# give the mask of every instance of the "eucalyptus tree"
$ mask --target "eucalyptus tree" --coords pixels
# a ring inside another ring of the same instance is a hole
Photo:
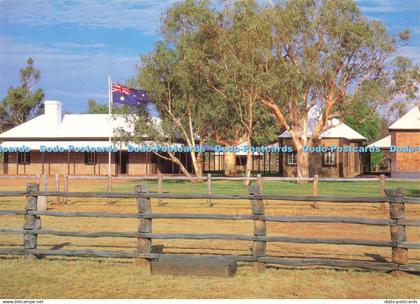
[[[20,77],[20,85],[16,87],[10,87],[5,98],[4,98],[0,104],[0,130],[5,130],[23,123],[32,118],[39,113],[42,105],[42,101],[44,97],[44,92],[41,88],[36,89],[36,86],[40,79],[41,75],[40,71],[35,68],[33,59],[30,56],[27,60],[27,65],[19,71]]]
[[[418,68],[411,65],[406,59],[398,58],[395,67],[390,62],[395,53],[399,41],[389,35],[381,22],[367,19],[361,12],[354,1],[348,0],[292,0],[268,9],[272,24],[273,50],[272,62],[266,70],[265,88],[261,92],[259,101],[272,112],[289,133],[297,152],[297,172],[299,177],[308,177],[308,154],[303,152],[303,147],[314,145],[319,139],[323,131],[330,127],[329,120],[334,117],[342,117],[353,100],[349,95],[356,96],[370,85],[378,85],[383,93],[381,103],[389,102],[396,94],[407,94],[411,97],[417,90]],[[319,110],[319,116],[313,129],[309,131],[308,120],[308,112],[316,106]],[[403,32],[400,38],[406,40],[409,33]]]
[[[206,1],[187,1],[177,5],[172,12],[171,25],[175,24],[174,41],[179,41],[179,31],[186,28],[192,29],[195,33],[194,38],[196,43],[190,44],[190,51],[196,55],[196,61],[190,61],[190,72],[207,87],[214,101],[212,111],[208,113],[212,118],[209,126],[211,131],[210,137],[215,143],[230,147],[237,146],[244,143],[251,147],[256,128],[261,132],[257,138],[261,141],[265,141],[261,137],[267,134],[273,135],[274,123],[269,112],[258,103],[257,99],[261,82],[265,80],[263,70],[268,63],[271,43],[270,24],[264,14],[263,6],[252,0],[224,3],[222,7],[217,7]],[[224,153],[224,167],[225,175],[237,175],[235,151],[229,150]],[[246,173],[249,177],[251,172],[252,160],[249,149],[247,153]],[[197,17],[204,12],[207,14],[206,22],[202,22],[203,18]]]
[[[166,12],[161,29],[163,38],[151,53],[142,57],[142,61],[136,81],[138,85],[146,89],[159,117],[159,127],[155,128],[156,124],[152,121],[149,111],[143,111],[136,123],[136,132],[146,133],[164,146],[171,146],[182,143],[187,148],[192,162],[193,171],[197,178],[202,177],[202,152],[212,124],[212,114],[215,110],[214,103],[216,99],[202,82],[202,79],[195,76],[193,70],[199,60],[200,55],[196,27],[192,25],[207,24],[214,17],[204,2],[196,6],[189,0],[185,7],[176,4]],[[183,174],[193,179],[187,168],[182,162],[178,153],[169,151],[165,153],[154,152],[160,157],[169,160],[178,165]],[[180,24],[178,18],[181,9],[186,12],[184,23]]]

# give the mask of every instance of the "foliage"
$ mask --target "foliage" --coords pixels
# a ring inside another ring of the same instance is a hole
[[[360,110],[362,113],[388,102],[400,93],[410,97],[417,91],[418,67],[413,67],[408,59],[396,58],[393,65],[388,64],[397,48],[397,40],[388,35],[383,24],[375,20],[371,21],[364,17],[353,1],[347,0],[334,1],[330,0],[291,0],[272,9],[273,25],[273,50],[272,62],[266,70],[267,77],[265,88],[261,90],[261,102],[275,114],[278,120],[290,133],[298,154],[298,176],[308,176],[308,159],[306,154],[301,152],[304,145],[312,145],[319,140],[320,134],[329,126],[328,121],[334,117],[345,118],[345,114],[353,106],[364,105]],[[316,106],[321,112],[308,139],[308,112]],[[374,136],[375,130],[367,130],[367,135]],[[405,31],[400,37],[405,40],[409,37]]]
[[[85,114],[108,114],[108,105],[99,103],[94,99],[89,99],[88,102],[88,108],[86,112],[83,113]]]
[[[34,62],[32,58],[28,58],[26,67],[20,69],[20,86],[9,88],[7,95],[0,104],[0,130],[6,130],[23,123],[35,116],[39,114],[41,106],[41,102],[44,97],[44,93],[42,89],[37,89],[34,91],[36,85],[39,81],[41,76],[40,71],[34,67]]]

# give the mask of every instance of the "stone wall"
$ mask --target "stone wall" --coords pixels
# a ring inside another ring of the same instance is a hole
[[[420,178],[420,152],[416,151],[417,152],[398,152],[390,153],[391,157],[391,177],[413,177]],[[420,130],[409,131],[397,130],[395,131],[391,131],[391,145],[403,147],[407,145],[417,147],[420,145]]]

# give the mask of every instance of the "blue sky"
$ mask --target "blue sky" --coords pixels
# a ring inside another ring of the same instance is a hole
[[[57,99],[63,102],[64,110],[76,113],[85,110],[89,97],[103,103],[107,102],[107,75],[111,75],[114,81],[124,82],[135,74],[135,67],[139,62],[139,57],[153,49],[154,45],[159,38],[158,31],[162,13],[176,1],[172,0],[55,0],[0,0],[0,100],[6,95],[8,87],[19,85],[18,70],[25,65],[26,60],[30,55],[34,58],[36,67],[41,70],[42,78],[39,84],[45,91],[46,99]],[[400,49],[400,53],[409,57],[416,63],[420,65],[420,0],[357,0],[358,5],[369,18],[383,20],[391,34],[395,34],[405,28],[410,28],[413,37],[408,45]]]

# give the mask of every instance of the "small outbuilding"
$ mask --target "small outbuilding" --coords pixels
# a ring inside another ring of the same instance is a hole
[[[389,154],[391,165],[391,177],[412,178],[420,178],[420,114],[419,107],[415,106],[403,116],[388,127],[390,135],[379,140],[369,145],[369,147],[375,146]]]

